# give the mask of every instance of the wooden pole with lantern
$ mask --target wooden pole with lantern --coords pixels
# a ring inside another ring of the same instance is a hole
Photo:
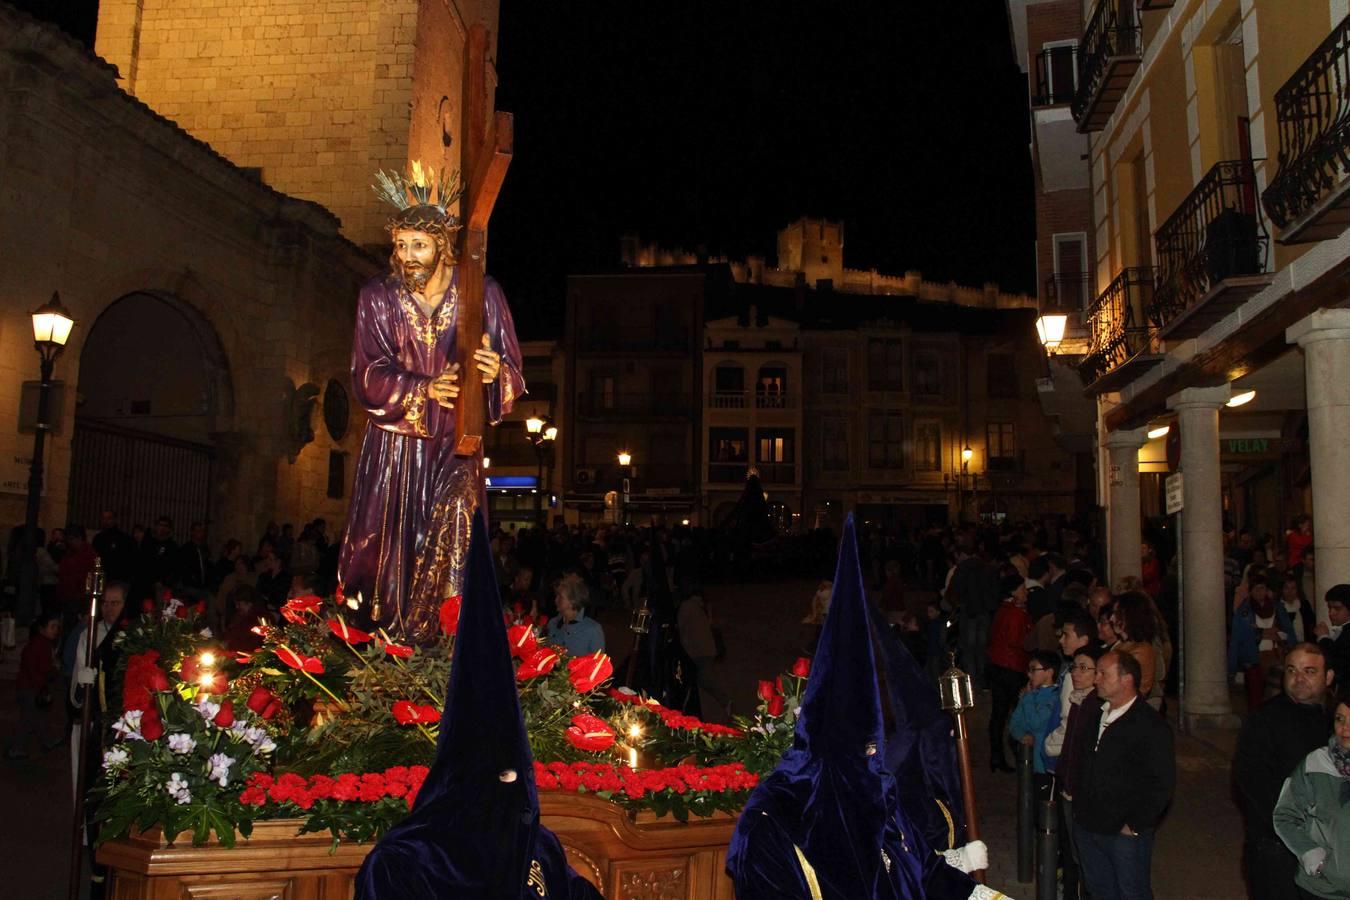
[[[89,747],[92,707],[97,698],[97,691],[86,685],[84,690],[77,752],[74,809],[71,838],[72,845],[68,895],[71,900],[78,900],[81,894],[83,868],[85,795],[87,787]],[[86,578],[86,589],[89,599],[89,617],[85,658],[81,661],[86,668],[94,668],[98,644],[97,635],[101,600],[104,592],[104,575],[100,559],[96,556],[94,566]]]
[[[962,786],[963,808],[966,820],[966,843],[979,840],[978,813],[974,793],[974,782],[971,762],[968,731],[964,716],[965,712],[975,706],[970,676],[955,666],[955,654],[948,654],[951,661],[950,667],[939,679],[940,700],[942,708],[951,714],[954,722],[959,774]],[[985,879],[985,870],[977,870],[970,874],[977,883],[983,883]]]

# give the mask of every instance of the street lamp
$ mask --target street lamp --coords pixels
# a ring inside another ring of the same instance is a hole
[[[75,322],[60,300],[59,293],[54,292],[50,301],[31,312],[35,348],[40,355],[40,385],[33,451],[29,477],[21,575],[21,596],[31,600],[37,596],[36,561],[36,536],[43,479],[43,461],[46,432],[52,427],[48,421],[50,392],[54,359],[66,345]]]
[[[542,504],[545,458],[551,455],[553,446],[558,434],[558,428],[549,417],[533,415],[525,420],[528,438],[535,448],[538,468],[535,495],[535,513],[536,523],[542,525],[544,518]]]
[[[1036,321],[1036,328],[1039,340],[1045,348],[1048,354],[1053,354],[1063,340],[1065,334],[1067,322],[1067,313],[1052,307],[1044,308]]]
[[[623,474],[621,498],[621,512],[623,524],[626,528],[630,524],[628,510],[630,495],[630,480],[632,473],[631,465],[633,457],[627,450],[618,451],[617,460],[619,465],[623,470]]]

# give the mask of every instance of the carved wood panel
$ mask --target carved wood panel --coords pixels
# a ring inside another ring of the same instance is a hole
[[[685,900],[688,895],[688,863],[687,859],[645,860],[623,863],[616,863],[613,867],[617,885],[617,895],[615,900]]]
[[[262,900],[293,900],[291,878],[280,880],[245,880],[186,883],[181,885],[183,900]]]

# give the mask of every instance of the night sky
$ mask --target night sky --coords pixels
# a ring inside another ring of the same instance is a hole
[[[916,268],[929,280],[980,284],[990,279],[1011,290],[1034,290],[1034,227],[1025,81],[1014,62],[1004,0],[895,0],[834,4],[724,0],[674,3],[542,0],[501,0],[498,107],[515,114],[515,156],[492,222],[489,267],[507,290],[523,338],[561,335],[566,273],[614,267],[621,234],[737,258],[756,252],[773,260],[775,231],[802,214],[846,221],[845,265],[895,274]],[[94,1],[21,0],[20,5],[61,23],[87,42],[96,13]]]

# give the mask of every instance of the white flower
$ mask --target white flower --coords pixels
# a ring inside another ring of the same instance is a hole
[[[175,598],[171,598],[166,602],[162,612],[162,616],[163,620],[168,621],[177,617],[177,610],[185,604],[180,600]]]
[[[170,781],[166,783],[166,790],[181,806],[191,802],[191,794],[187,782],[181,773],[172,773]]]
[[[245,719],[238,717],[230,725],[228,731],[237,738],[241,738],[246,739],[246,733],[250,727]]]
[[[199,633],[200,636],[204,638],[209,639],[213,638],[213,634],[212,630],[208,627],[202,629]]]
[[[103,769],[108,770],[119,768],[124,765],[129,761],[129,753],[118,745],[104,752],[103,761]]]
[[[256,726],[250,726],[243,731],[242,738],[253,748],[254,754],[267,754],[273,752],[276,748],[275,744],[267,730]]]
[[[196,741],[190,735],[178,733],[168,735],[167,742],[170,750],[175,753],[184,754],[190,753],[196,746]]]
[[[113,723],[113,729],[119,738],[139,740],[145,740],[140,733],[143,710],[128,710]]]
[[[361,593],[358,590],[356,597],[352,598],[350,597],[345,599],[345,603],[347,607],[353,610],[357,610],[361,607],[362,599]]]
[[[256,754],[265,755],[272,753],[276,748],[276,744],[269,735],[265,735],[264,738],[254,745],[254,751]]]
[[[209,696],[203,695],[196,704],[196,708],[204,721],[211,723],[220,710],[220,704],[209,699]]]
[[[222,788],[227,786],[230,768],[236,761],[224,753],[217,753],[210,756],[208,779],[216,781]]]

